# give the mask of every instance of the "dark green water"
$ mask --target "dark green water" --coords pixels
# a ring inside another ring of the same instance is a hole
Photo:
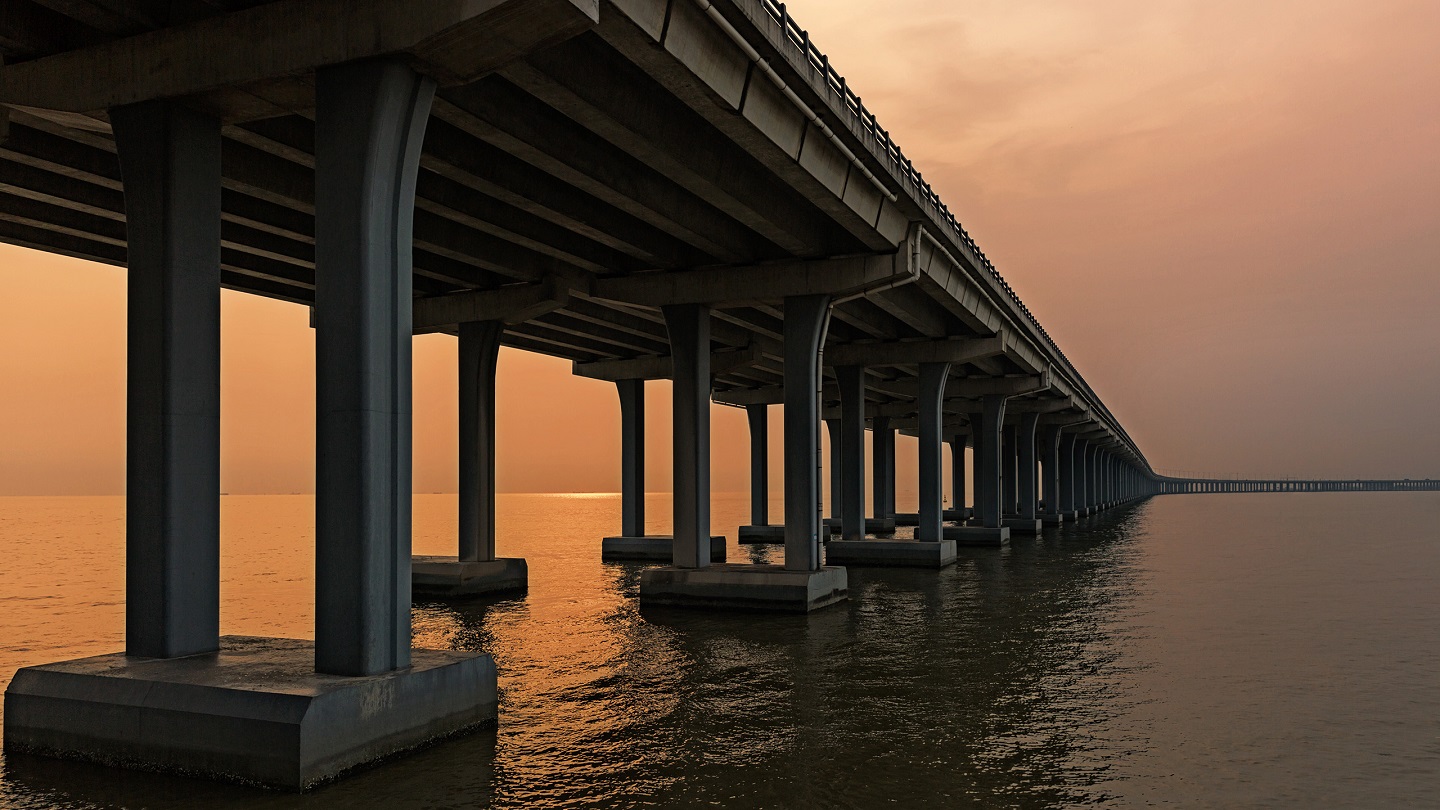
[[[501,726],[402,759],[311,794],[295,796],[20,757],[2,762],[0,807],[437,807],[1145,807],[1440,807],[1440,495],[1433,493],[1168,496],[997,551],[963,551],[958,565],[940,572],[851,569],[849,603],[805,618],[639,611],[634,599],[640,566],[600,564],[597,539],[619,524],[612,496],[500,496],[501,554],[528,557],[532,586],[525,598],[459,606],[421,605],[415,610],[416,644],[488,650],[501,671]],[[121,648],[123,526],[120,499],[0,498],[0,678],[17,667]],[[311,584],[309,497],[226,497],[223,632],[308,636]],[[453,531],[453,497],[423,496],[416,503],[416,552],[444,553]],[[740,497],[716,496],[715,525],[732,536],[746,509]],[[752,553],[731,545],[732,561]]]

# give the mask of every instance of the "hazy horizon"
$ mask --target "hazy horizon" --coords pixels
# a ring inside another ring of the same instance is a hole
[[[1440,431],[1431,426],[1440,400],[1440,101],[1440,4],[1414,1],[1271,3],[1114,0],[1085,4],[911,0],[887,4],[884,13],[859,0],[792,0],[788,5],[992,259],[1157,470],[1265,477],[1440,478]],[[125,270],[0,244],[0,419],[10,426],[0,454],[0,494],[120,494],[124,488]],[[235,494],[310,492],[314,474],[314,340],[304,307],[226,291],[222,297],[222,489]],[[498,488],[505,492],[612,492],[619,489],[619,417],[614,385],[571,376],[569,362],[506,349],[500,356],[497,406]],[[415,338],[415,491],[453,492],[456,478],[455,340],[430,334]],[[738,492],[748,487],[748,444],[743,411],[717,406],[713,412],[713,488]],[[648,386],[648,489],[668,492],[670,476],[668,381]],[[779,491],[780,408],[771,408],[772,487]],[[901,491],[914,480],[914,439],[901,439]]]

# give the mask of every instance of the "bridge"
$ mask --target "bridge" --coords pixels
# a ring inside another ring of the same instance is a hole
[[[1160,479],[1160,494],[1229,493],[1286,493],[1345,492],[1395,492],[1440,491],[1440,480],[1424,479],[1390,479],[1352,480],[1318,479],[1311,480],[1295,479],[1182,479],[1165,477]]]
[[[621,405],[623,508],[619,533],[600,542],[604,557],[660,561],[641,576],[642,605],[810,612],[847,598],[846,565],[948,566],[961,545],[993,546],[1156,493],[1198,491],[1210,483],[1163,478],[805,30],[771,0],[7,0],[0,45],[0,241],[128,268],[126,652],[23,669],[6,692],[6,748],[302,789],[389,754],[495,719],[495,666],[486,654],[411,650],[411,593],[462,596],[525,587],[526,561],[497,556],[494,516],[494,374],[500,345],[570,359],[576,375],[614,382]],[[219,292],[223,287],[311,307],[317,363],[316,621],[314,642],[219,636]],[[410,548],[411,336],[440,331],[459,339],[459,529],[454,557],[412,559]],[[710,404],[746,408],[752,433],[752,517],[740,540],[783,544],[783,565],[727,564],[709,513]],[[674,532],[650,535],[644,512],[644,383],[673,380]],[[766,409],[774,404],[784,410],[784,516],[767,513]],[[895,513],[895,433],[918,437],[919,511]],[[836,450],[831,493],[821,499],[820,427]],[[954,489],[946,510],[943,467],[948,443]],[[874,508],[866,515],[866,430]]]

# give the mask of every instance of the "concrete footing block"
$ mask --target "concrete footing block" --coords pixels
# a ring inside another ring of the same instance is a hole
[[[918,526],[919,522],[919,517],[918,513],[896,513],[893,519],[896,526]]]
[[[1069,511],[1060,513],[1064,522],[1073,522],[1077,521],[1079,517],[1079,513],[1075,511]]]
[[[633,561],[670,563],[673,559],[673,535],[647,535],[645,536],[622,536],[606,537],[602,539],[602,561]],[[723,562],[726,558],[726,538],[722,536],[711,536],[710,554],[712,562]]]
[[[1011,531],[1008,527],[991,528],[970,526],[958,527],[946,526],[943,530],[944,539],[954,541],[957,546],[988,547],[999,547],[1009,543]]]
[[[459,561],[455,556],[412,556],[412,595],[417,598],[440,599],[463,598],[525,590],[528,586],[528,567],[524,558],[500,558],[489,561]]]
[[[1043,529],[1043,522],[1039,519],[1015,518],[1007,518],[1002,521],[1003,526],[1010,529],[1012,534],[1021,535],[1037,535],[1041,533]]]
[[[954,563],[957,558],[955,541],[947,539],[936,542],[909,540],[875,539],[851,541],[833,540],[825,545],[826,562],[834,566],[943,568]]]
[[[879,518],[867,517],[865,521],[865,533],[870,534],[886,535],[895,533],[897,523],[894,518]],[[832,534],[842,533],[842,520],[834,518],[828,518],[824,521],[826,526]]]
[[[944,522],[955,522],[969,520],[973,515],[973,509],[967,508],[962,509],[943,509],[942,518]]]
[[[815,571],[791,571],[780,565],[741,564],[721,564],[699,569],[664,567],[643,571],[640,581],[640,601],[642,607],[657,606],[802,613],[820,609],[845,600],[848,596],[848,580],[845,568],[825,566]]]
[[[1048,527],[1053,526],[1058,526],[1064,522],[1064,518],[1062,514],[1058,513],[1044,513],[1040,518],[1043,524]]]
[[[746,525],[738,528],[738,542],[742,544],[784,544],[784,525]]]
[[[19,669],[5,694],[4,745],[7,752],[19,752],[302,791],[335,778],[347,771],[451,735],[492,723],[496,717],[496,671],[489,654],[414,649],[411,668],[372,676],[347,677],[314,673],[314,643],[302,640],[222,636],[219,652],[174,659],[137,658],[118,653]]]

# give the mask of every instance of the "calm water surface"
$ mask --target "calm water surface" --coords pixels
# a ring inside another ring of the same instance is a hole
[[[0,807],[256,808],[529,807],[1063,807],[1079,805],[1217,807],[1440,807],[1440,496],[1433,493],[1167,496],[1000,550],[962,551],[959,564],[942,572],[851,569],[849,603],[806,618],[639,611],[635,599],[641,565],[601,564],[598,538],[618,528],[618,497],[501,495],[500,553],[528,558],[532,586],[525,598],[415,608],[416,645],[485,650],[498,661],[502,694],[500,725],[300,797],[16,756],[0,762]],[[123,646],[123,501],[118,498],[0,498],[0,687],[19,666],[117,650]],[[302,496],[224,497],[223,632],[302,637],[311,635],[313,500]],[[454,496],[418,496],[414,515],[417,553],[453,553]],[[739,496],[716,496],[715,525],[732,536],[747,507]],[[731,560],[779,558],[732,545]],[[654,499],[651,515],[668,514],[668,502]]]

